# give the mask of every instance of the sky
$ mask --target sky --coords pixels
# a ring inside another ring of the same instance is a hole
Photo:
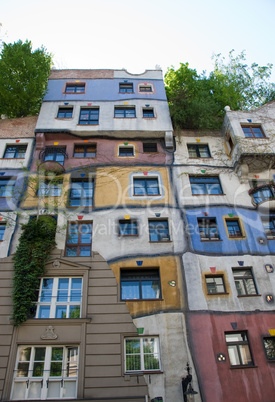
[[[7,43],[30,40],[34,49],[44,46],[53,56],[55,69],[126,69],[129,73],[140,74],[147,69],[161,68],[164,75],[169,67],[179,68],[180,64],[188,62],[190,67],[196,69],[200,73],[204,70],[208,73],[213,70],[212,55],[221,53],[226,59],[230,50],[234,49],[236,55],[245,50],[248,65],[255,62],[262,66],[268,63],[274,64],[272,78],[275,83],[275,54],[274,50],[275,34],[275,0],[104,0],[0,0],[0,39]]]

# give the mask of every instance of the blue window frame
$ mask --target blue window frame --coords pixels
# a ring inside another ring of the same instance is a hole
[[[137,300],[160,299],[161,297],[161,291],[159,269],[134,270],[121,270],[121,300]]]
[[[72,118],[73,111],[73,107],[59,107],[57,118]]]
[[[94,204],[93,203],[94,181],[83,180],[81,179],[76,179],[71,182],[70,198],[69,203],[70,207],[87,206],[91,206]]]
[[[57,162],[63,166],[64,165],[64,161],[67,156],[65,147],[46,147],[44,151],[43,150],[44,159],[42,160],[47,161],[53,161]]]
[[[154,109],[152,108],[143,108],[143,117],[146,118],[153,118],[155,117],[154,113]]]
[[[74,257],[79,256],[91,256],[92,231],[92,222],[69,222],[68,227],[67,239],[66,246],[66,256]]]
[[[0,223],[0,241],[3,241],[5,229],[6,229],[6,223]]]
[[[93,108],[81,108],[80,112],[79,123],[81,125],[95,125],[99,124],[99,108],[97,107]]]
[[[137,196],[155,196],[160,195],[159,182],[157,178],[134,178],[134,195]]]
[[[151,242],[153,242],[170,241],[169,228],[168,224],[168,220],[149,220],[149,238]]]
[[[5,148],[4,158],[10,159],[15,158],[24,158],[26,153],[27,145],[7,145],[6,150]]]
[[[135,118],[136,116],[136,114],[135,107],[130,107],[116,106],[114,110],[114,117],[117,118]]]
[[[223,193],[220,182],[218,177],[204,176],[192,176],[194,177],[190,177],[191,190],[193,195],[199,195],[203,194],[214,195],[223,194]]]
[[[138,234],[138,227],[137,222],[136,220],[132,220],[128,219],[130,220],[119,220],[119,235],[122,236],[137,236]]]
[[[133,83],[120,83],[119,86],[119,92],[122,93],[133,93]]]
[[[5,178],[7,179],[0,179],[0,197],[2,197],[11,198],[13,195],[15,187],[16,180],[9,178]]]

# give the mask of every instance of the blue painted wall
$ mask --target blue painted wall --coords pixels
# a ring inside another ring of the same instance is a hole
[[[21,170],[7,170],[5,171],[0,171],[0,179],[6,179],[10,178],[11,179],[16,180],[14,187],[13,194],[12,192],[12,197],[4,198],[6,197],[0,197],[0,211],[16,211],[19,209],[19,205],[24,188],[25,183],[27,179],[27,174]]]

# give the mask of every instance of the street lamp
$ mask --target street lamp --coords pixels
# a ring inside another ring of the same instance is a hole
[[[192,375],[190,373],[190,369],[191,371],[188,361],[186,367],[187,373],[188,373],[186,377],[182,378],[182,388],[183,392],[184,402],[191,402],[192,399],[193,401],[193,396],[196,394],[198,394],[198,392],[194,390],[191,383],[192,379]]]

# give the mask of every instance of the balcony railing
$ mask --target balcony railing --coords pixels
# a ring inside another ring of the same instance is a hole
[[[249,190],[249,194],[252,198],[252,202],[254,206],[257,206],[267,201],[275,200],[275,184],[273,183],[268,183],[270,184],[265,184],[251,189]]]

